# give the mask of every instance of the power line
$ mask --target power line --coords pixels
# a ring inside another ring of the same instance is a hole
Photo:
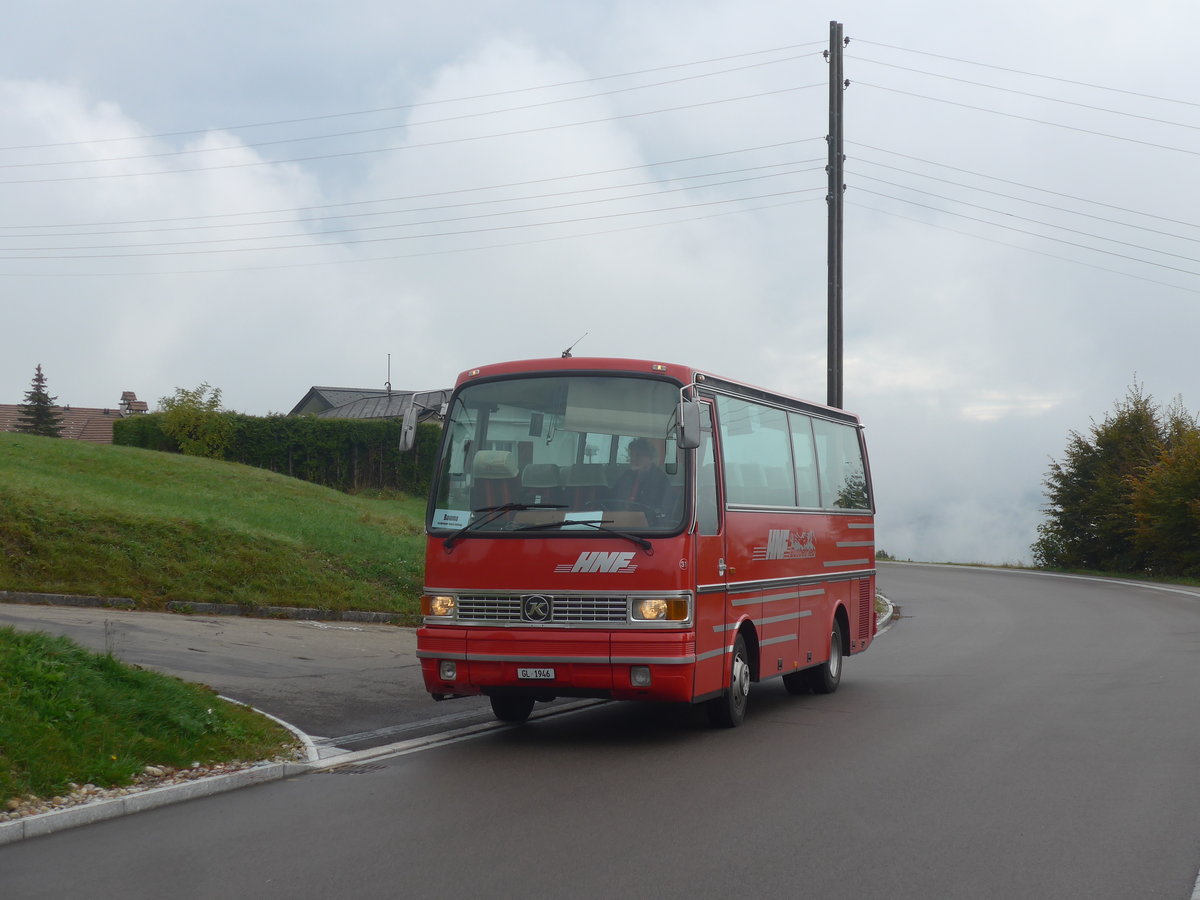
[[[318,231],[307,231],[234,238],[212,238],[170,242],[35,247],[14,248],[22,252],[52,252],[72,250],[106,249],[110,250],[224,244],[293,238],[316,238],[321,236],[347,234],[388,229],[407,228],[549,211],[584,206],[663,196],[670,193],[696,190],[695,186],[688,185],[668,189],[614,197],[588,199],[574,202],[511,210],[505,210],[477,214],[390,224],[368,225]],[[772,178],[823,170],[823,165],[817,167],[729,180],[700,186],[705,188],[740,184]],[[394,215],[427,210],[402,210],[385,214]],[[484,201],[489,203],[514,201]],[[431,211],[446,208],[434,207]],[[470,207],[478,204],[463,204]]]
[[[856,61],[869,63],[927,76],[1044,101],[1067,105],[1096,112],[1101,112],[1164,125],[1200,131],[1200,125],[1196,125],[1142,115],[1078,102],[1065,99],[981,82],[940,73],[931,72],[863,57],[853,57]]]
[[[964,219],[1046,240],[1052,241],[1081,249],[1185,274],[1200,277],[1200,271],[1193,271],[1173,266],[1086,245],[1064,239],[1042,234],[987,220],[892,196],[860,187],[860,191],[909,205],[930,210]]]
[[[1127,90],[1016,69],[924,51],[906,48],[884,43],[874,42],[860,38],[855,38],[856,42],[960,63],[1036,78],[1148,99],[1194,107],[1200,107],[1200,103]]]
[[[1185,241],[1196,243],[1200,243],[1200,239],[1138,225],[1124,221],[1068,208],[1053,204],[1025,198],[956,181],[881,163],[864,158],[859,161],[867,164],[969,190],[1061,212],[1072,215]],[[864,173],[862,177],[872,178]]]
[[[647,74],[698,65],[717,63],[770,53],[790,51],[824,45],[822,40],[676,64],[548,84],[417,103],[355,111],[349,111],[295,118],[218,127],[176,131],[134,136],[82,140],[56,143],[2,147],[0,152],[19,150],[40,149],[188,136],[218,131],[236,131],[384,113],[405,111],[428,106],[473,101],[536,91],[567,87],[601,81]],[[768,65],[776,61],[769,61],[759,65]]]
[[[1059,230],[1069,233],[1104,241],[1128,247],[1200,264],[1200,260],[1183,254],[1179,254],[1068,227],[969,202],[922,190],[905,185],[876,178],[861,173],[861,177],[930,197],[988,212],[1025,222]],[[901,202],[912,202],[882,194],[877,194]],[[947,214],[961,215],[950,210],[944,210]],[[869,193],[877,193],[864,188],[859,189]],[[1098,252],[1109,252],[1093,248]]]
[[[1035,186],[950,165],[857,142],[847,142],[854,146],[950,170],[1046,194],[1115,210],[1175,224],[1196,228],[1200,228],[1200,224],[1162,216],[1132,209]]]
[[[734,215],[740,215],[817,201],[823,198],[806,198],[789,200],[737,209],[651,223],[645,223],[595,231],[475,246],[413,252],[414,253],[348,259],[205,269],[163,271],[85,272],[0,272],[0,278],[102,278],[142,276],[184,276],[282,270],[383,262],[528,246],[602,236],[669,226]]]
[[[1036,249],[1023,245],[1011,243],[950,227],[929,222],[899,213],[848,200],[847,204],[863,209],[913,222],[928,227],[935,228],[1003,246],[1097,270],[1120,275],[1137,280],[1200,295],[1200,289],[1195,289],[1090,263]]]
[[[126,173],[111,173],[77,176],[0,181],[0,184],[26,184],[59,183],[202,172],[268,166],[328,159],[364,156],[380,153],[437,147],[469,142],[536,134],[561,129],[572,128],[695,109],[794,92],[819,87],[825,87],[825,83],[815,83],[696,103],[598,118],[588,120],[434,141],[292,158],[280,160],[265,160],[188,168]]]
[[[405,123],[339,132],[219,146],[167,151],[157,153],[98,158],[20,163],[0,163],[0,169],[22,169],[135,161],[202,155],[345,137],[354,137],[437,124],[443,124],[508,113],[519,112],[610,96],[623,93],[685,82],[803,58],[801,55],[748,65],[664,81],[567,98],[561,98],[528,104]]]
[[[528,180],[391,197],[306,206],[224,213],[216,213],[193,216],[165,217],[150,219],[118,220],[44,224],[0,225],[0,230],[27,228],[34,229],[96,227],[115,225],[133,225],[191,221],[206,221],[212,219],[287,213],[300,213],[350,207],[416,200],[521,187],[615,174],[637,170],[658,168],[703,160],[792,146],[825,140],[820,136],[767,144],[615,168]],[[702,176],[675,176],[681,178]],[[808,160],[798,163],[806,164]]]
[[[945,104],[957,107],[1054,127],[1090,135],[1196,156],[1200,156],[1200,151],[1191,150],[1123,136],[1112,134],[1051,121],[930,96],[918,93],[856,80],[854,84],[861,86]]]
[[[87,254],[63,254],[52,256],[30,256],[2,254],[0,260],[122,259],[128,258],[256,252],[302,249],[312,249],[316,246],[343,246],[457,236],[491,232],[535,228],[648,214],[775,198],[817,191],[825,191],[825,186],[692,203],[654,209],[629,211],[568,219],[494,226],[484,228],[388,237],[351,239],[333,244],[316,244],[310,243],[263,247],[244,247],[166,251],[147,253]]]
[[[486,199],[427,206],[313,217],[302,221],[314,223],[464,208],[476,206],[510,203],[648,186],[782,168],[789,166],[823,163],[822,159],[815,158],[807,160],[790,160],[785,162],[666,178],[520,196]],[[29,239],[163,233],[168,232],[260,227],[268,225],[296,224],[296,217],[283,219],[230,223],[170,226],[166,227],[101,231],[43,232],[36,234],[10,234],[0,236],[0,240],[13,239]],[[736,183],[735,181],[721,181],[669,189],[670,191],[702,189]],[[802,169],[755,177],[762,178],[809,172],[816,169]],[[426,196],[436,196],[488,189],[486,188],[448,191]],[[377,203],[390,201],[371,200],[357,203]],[[539,180],[559,180],[578,176],[563,176],[558,179]],[[281,212],[295,212],[299,210],[284,210]]]

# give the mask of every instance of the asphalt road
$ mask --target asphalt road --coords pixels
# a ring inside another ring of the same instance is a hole
[[[708,728],[700,709],[608,704],[447,745],[142,813],[0,848],[0,886],[12,897],[427,897],[461,895],[500,897],[807,895],[825,898],[1190,898],[1200,860],[1200,591],[1170,592],[1108,582],[964,569],[887,565],[879,584],[900,607],[901,618],[867,653],[848,660],[841,689],[831,697],[790,697],[778,683],[756,686],[745,726],[728,732]]]
[[[415,631],[396,626],[202,616],[36,605],[0,604],[0,624],[61,634],[95,651],[112,652],[124,661],[211,686],[221,694],[253,706],[295,726],[318,741],[350,750],[360,750],[441,729],[453,724],[491,720],[490,706],[485,699],[462,699],[451,705],[435,704],[425,692],[415,654]]]

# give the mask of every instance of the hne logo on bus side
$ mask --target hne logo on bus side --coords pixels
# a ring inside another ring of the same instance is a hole
[[[767,545],[754,547],[754,559],[760,560],[816,558],[816,551],[813,531],[805,531],[778,529],[768,530]]]
[[[609,552],[599,551],[595,552],[583,551],[573,564],[560,564],[555,567],[555,573],[591,573],[598,572],[628,574],[637,571],[637,565],[630,564],[636,552]]]

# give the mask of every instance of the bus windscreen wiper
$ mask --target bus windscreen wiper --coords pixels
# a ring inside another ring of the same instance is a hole
[[[642,537],[606,527],[602,522],[596,522],[585,520],[565,520],[559,521],[532,524],[513,529],[517,531],[534,530],[547,530],[555,528],[562,528],[568,526],[584,526],[625,539],[636,544],[648,553],[653,553],[653,545],[649,540]]]
[[[535,509],[564,509],[566,505],[558,504],[514,503],[510,502],[497,506],[487,507],[471,510],[476,514],[485,513],[488,514],[474,520],[447,538],[444,543],[444,547],[448,550],[453,548],[456,543],[470,532],[479,529],[497,519],[505,513],[511,511],[521,511]]]

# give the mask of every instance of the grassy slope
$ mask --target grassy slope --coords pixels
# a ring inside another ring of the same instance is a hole
[[[239,465],[130,448],[0,433],[0,589],[129,597],[148,608],[160,608],[169,600],[370,610],[402,613],[415,619],[423,568],[422,502],[411,498],[382,500],[355,497],[265,471]]]
[[[11,798],[65,794],[73,783],[106,787],[127,784],[148,765],[187,768],[195,761],[202,764],[270,758],[294,746],[295,740],[287,730],[247,708],[220,700],[207,688],[124,664],[110,655],[92,654],[65,638],[0,628],[0,813]]]

